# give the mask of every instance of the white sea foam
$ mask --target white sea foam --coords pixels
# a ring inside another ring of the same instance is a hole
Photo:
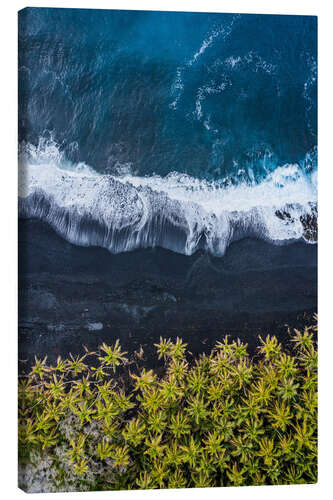
[[[317,198],[316,173],[308,174],[297,164],[287,164],[276,169],[260,183],[225,184],[196,179],[187,175],[173,172],[166,177],[155,176],[141,177],[128,174],[117,176],[99,174],[84,164],[73,166],[52,150],[49,158],[45,150],[41,156],[30,155],[21,159],[19,181],[20,215],[24,217],[37,217],[47,221],[58,233],[71,242],[81,245],[98,245],[115,252],[129,251],[134,249],[158,246],[189,255],[203,247],[215,255],[223,255],[227,247],[232,241],[248,236],[261,238],[278,244],[304,238],[304,219],[312,214]]]
[[[182,67],[178,67],[176,73],[176,77],[172,85],[171,89],[171,93],[175,98],[169,106],[172,109],[177,109],[177,105],[184,91],[183,72],[186,70],[190,69],[205,52],[207,49],[213,45],[215,39],[221,39],[224,41],[231,34],[235,21],[241,16],[238,14],[234,15],[229,25],[224,26],[222,25],[211,30],[207,36],[202,40],[200,47],[184,64]]]
[[[219,84],[212,80],[209,84],[198,88],[195,106],[195,115],[198,121],[202,119],[203,115],[202,106],[202,102],[210,95],[219,94],[225,90],[231,83],[227,80],[223,81]],[[203,125],[207,128],[206,124]]]

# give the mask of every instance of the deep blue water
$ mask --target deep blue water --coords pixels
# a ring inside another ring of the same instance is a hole
[[[317,182],[317,22],[315,17],[29,8],[19,12],[19,359],[29,360],[22,365],[26,371],[36,356],[56,362],[56,356],[82,355],[84,345],[94,352],[102,342],[113,344],[118,337],[124,349],[134,353],[144,349],[146,366],[154,369],[152,347],[162,334],[165,338],[181,336],[194,355],[210,350],[225,333],[248,343],[251,351],[257,348],[257,336],[269,332],[288,345],[286,326],[302,329],[317,308]]]
[[[21,216],[45,218],[64,238],[81,245],[100,245],[116,252],[157,245],[190,255],[198,248],[205,248],[220,256],[231,241],[247,236],[255,236],[277,243],[303,238],[304,222],[313,217],[316,199],[317,93],[317,18],[307,16],[251,15],[35,8],[28,8],[19,13],[19,130],[20,150],[29,168],[21,176]],[[288,214],[276,218],[277,211]]]
[[[19,27],[20,50],[19,54],[20,106],[19,135],[21,139],[37,145],[40,136],[51,135],[73,162],[83,161],[100,171],[111,171],[121,163],[131,163],[139,175],[154,173],[164,175],[171,171],[185,172],[198,177],[220,179],[229,174],[236,174],[240,167],[253,170],[256,178],[277,165],[301,160],[317,145],[317,85],[316,72],[317,50],[317,21],[315,17],[298,16],[144,12],[69,9],[29,8],[21,13]]]

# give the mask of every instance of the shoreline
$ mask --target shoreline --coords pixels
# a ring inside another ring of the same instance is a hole
[[[82,344],[94,350],[103,342],[112,343],[118,338],[125,349],[138,352],[142,348],[148,363],[153,363],[153,344],[158,341],[160,336],[174,339],[178,336],[189,344],[189,350],[195,354],[210,349],[216,340],[220,340],[226,334],[248,343],[250,352],[255,349],[258,335],[275,334],[283,344],[288,343],[288,328],[302,328],[317,310],[317,245],[302,243],[278,246],[254,239],[246,239],[233,243],[228,249],[224,257],[215,258],[200,250],[191,257],[158,248],[134,251],[124,254],[112,254],[105,249],[94,247],[78,247],[63,240],[45,223],[34,219],[19,220],[19,359],[31,362],[35,354],[41,357],[47,354],[51,361],[59,354],[65,356],[82,352]]]

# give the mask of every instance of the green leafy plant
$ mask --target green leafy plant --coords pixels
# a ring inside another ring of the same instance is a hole
[[[290,349],[283,348],[275,336],[259,337],[258,353],[253,359],[249,356],[246,344],[226,337],[207,354],[192,360],[182,340],[161,339],[156,346],[158,358],[165,368],[157,371],[129,362],[118,341],[112,346],[103,343],[98,351],[64,359],[58,357],[54,365],[48,365],[46,357],[35,361],[29,373],[19,378],[19,440],[20,486],[27,491],[66,491],[168,488],[314,483],[317,477],[317,349],[315,339],[317,328],[315,324],[291,335]]]

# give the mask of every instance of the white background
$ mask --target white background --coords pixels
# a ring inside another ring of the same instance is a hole
[[[66,7],[196,11],[317,15],[319,30],[319,218],[320,232],[319,255],[319,350],[320,359],[319,414],[319,481],[317,485],[267,487],[223,488],[188,490],[171,490],[153,491],[57,494],[56,498],[68,500],[84,495],[85,499],[111,496],[116,499],[128,500],[177,499],[192,497],[197,500],[205,494],[216,500],[222,496],[228,499],[295,498],[332,498],[333,486],[333,342],[332,314],[333,310],[332,256],[333,252],[333,161],[332,104],[333,82],[333,8],[330,0],[294,0],[284,1],[232,0],[228,1],[206,0],[117,0],[36,1],[29,3],[14,0],[2,3],[0,13],[1,26],[0,93],[0,138],[1,142],[0,167],[1,208],[0,269],[1,296],[0,301],[0,363],[1,373],[0,412],[1,416],[0,431],[0,495],[5,499],[20,498],[25,494],[17,489],[16,391],[17,377],[17,167],[16,162],[17,140],[17,10],[27,6],[50,7]],[[50,498],[44,494],[39,494],[37,499]]]

